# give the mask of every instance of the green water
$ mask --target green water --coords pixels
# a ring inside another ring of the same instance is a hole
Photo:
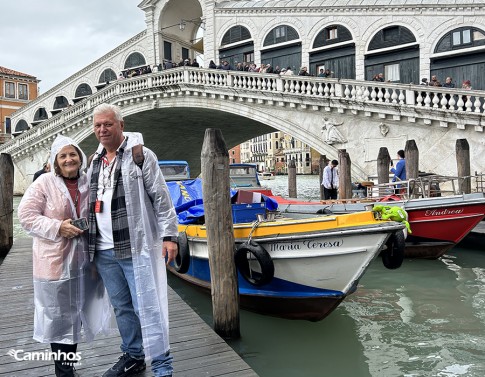
[[[377,258],[360,282],[357,292],[350,296],[328,317],[321,322],[293,321],[263,316],[241,310],[241,339],[229,343],[261,377],[271,377],[330,376],[335,377],[448,376],[485,376],[485,250],[456,248],[439,260],[406,260],[400,269],[392,271],[385,269]],[[193,289],[175,277],[169,277],[170,284],[201,316],[207,323],[212,324],[211,297]]]
[[[261,377],[311,377],[322,376],[339,377],[458,376],[485,377],[485,244],[473,244],[466,247],[456,247],[439,260],[405,260],[401,268],[393,271],[385,269],[379,259],[374,261],[362,279],[357,291],[349,297],[326,319],[319,322],[293,321],[263,316],[241,310],[241,340],[228,342]],[[211,296],[203,294],[170,275],[169,283],[199,314],[207,323],[212,324]],[[318,198],[318,177],[298,177],[299,197]],[[276,181],[267,181],[277,193],[285,195],[286,177],[277,177]],[[24,236],[14,215],[14,237]],[[18,206],[19,197],[14,199],[14,208]]]
[[[391,271],[383,267],[379,258],[374,261],[362,279],[357,291],[343,302],[329,317],[319,322],[293,321],[263,316],[241,310],[241,339],[229,343],[261,377],[309,377],[324,376],[337,377],[460,376],[485,377],[485,240],[482,245],[475,244],[455,248],[440,260],[405,260],[401,269]],[[204,319],[207,323],[212,324],[211,298],[193,289],[175,277],[169,277],[170,284]],[[298,197],[312,199],[319,198],[319,184],[317,176],[298,176]],[[287,195],[287,176],[279,176],[273,181],[262,181],[263,185],[271,187],[276,194]]]

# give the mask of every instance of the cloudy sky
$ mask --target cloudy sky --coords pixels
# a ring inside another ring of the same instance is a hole
[[[44,93],[51,88],[136,34],[145,29],[144,12],[137,7],[141,0],[13,0],[1,2],[2,21],[0,23],[0,34],[2,38],[2,45],[0,51],[0,66],[32,75],[41,80],[39,84],[40,93]]]

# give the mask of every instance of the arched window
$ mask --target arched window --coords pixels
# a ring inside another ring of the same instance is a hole
[[[116,73],[111,69],[110,68],[106,68],[101,74],[98,82],[101,83],[105,83],[113,81],[116,81],[117,79]]]
[[[406,44],[416,42],[416,38],[410,30],[405,27],[401,26],[389,26],[379,31],[372,39],[369,45],[369,51],[383,48],[394,47],[398,45]]]
[[[88,96],[92,94],[92,90],[90,86],[88,84],[84,83],[81,83],[77,88],[75,92],[75,98],[83,97]]]
[[[69,103],[66,97],[62,96],[57,96],[54,103],[53,110],[56,110],[65,108],[69,106]]]
[[[26,121],[22,119],[18,121],[15,128],[15,132],[21,132],[25,131],[29,129],[29,127]]]
[[[134,52],[129,55],[125,62],[124,69],[126,69],[146,65],[146,61],[142,54],[138,52]]]
[[[317,48],[322,47],[333,44],[352,40],[352,36],[349,30],[343,26],[339,25],[332,25],[323,29],[317,36],[314,41],[313,48]]]
[[[44,120],[48,119],[48,115],[46,109],[42,107],[36,110],[38,111],[35,112],[33,121],[35,122]]]
[[[299,39],[298,33],[295,29],[290,26],[284,25],[273,28],[270,32],[269,32],[264,41],[263,46],[268,46],[281,43],[287,42],[293,40]]]
[[[222,46],[250,39],[251,35],[249,31],[246,27],[238,25],[233,27],[227,31],[224,35],[222,39]]]
[[[440,40],[437,45],[434,52],[437,53],[449,51],[466,48],[474,47],[485,46],[485,33],[481,30],[477,28],[471,27],[462,27],[453,30],[444,35]]]

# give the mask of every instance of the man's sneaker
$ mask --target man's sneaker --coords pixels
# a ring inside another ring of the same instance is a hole
[[[138,359],[132,358],[128,353],[124,353],[114,365],[108,370],[104,373],[102,377],[123,377],[132,376],[146,369],[146,365],[144,359]]]

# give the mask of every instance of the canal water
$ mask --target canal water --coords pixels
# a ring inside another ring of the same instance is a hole
[[[476,244],[456,247],[439,260],[405,260],[401,268],[393,271],[385,269],[379,259],[375,260],[361,280],[357,291],[346,299],[330,316],[320,322],[294,321],[264,316],[242,310],[240,314],[241,340],[228,342],[261,377],[400,377],[429,376],[450,377],[454,376],[485,377],[485,246]],[[199,292],[171,275],[168,282],[197,313],[212,326],[211,296]],[[298,176],[298,198],[319,199],[319,189],[317,176]],[[287,195],[287,176],[278,176],[275,180],[262,182],[274,190],[275,194]],[[15,218],[15,238],[24,236],[18,226],[18,222]]]

